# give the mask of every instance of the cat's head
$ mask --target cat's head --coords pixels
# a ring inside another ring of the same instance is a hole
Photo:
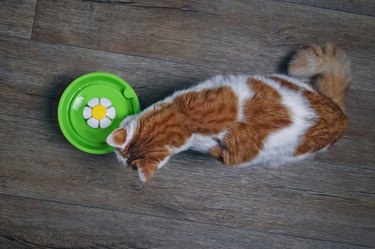
[[[107,143],[116,149],[115,152],[120,163],[124,165],[132,168],[138,171],[139,176],[142,182],[145,182],[150,180],[156,175],[157,169],[163,166],[167,161],[171,155],[170,151],[157,138],[157,133],[150,132],[148,128],[141,125],[136,115],[127,118],[121,123],[120,127],[112,132],[107,138]]]

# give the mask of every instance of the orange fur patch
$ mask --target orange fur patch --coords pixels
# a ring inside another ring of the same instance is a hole
[[[287,126],[291,124],[291,117],[286,107],[281,102],[281,96],[275,89],[256,79],[250,79],[248,82],[249,87],[253,90],[255,94],[245,105],[244,109],[246,121],[244,122],[237,122],[228,127],[228,134],[221,143],[210,151],[210,154],[214,157],[228,165],[234,165],[243,163],[252,159],[258,154],[264,145],[264,141],[267,136],[279,129]]]
[[[308,129],[305,134],[305,138],[301,144],[296,150],[296,155],[301,155],[305,153],[314,152],[324,148],[325,147],[334,144],[338,138],[340,138],[344,132],[348,124],[348,120],[346,116],[342,111],[339,106],[335,104],[332,100],[320,94],[306,91],[302,94],[309,100],[312,109],[317,113],[319,119],[315,125]]]
[[[236,120],[238,115],[238,101],[236,96],[229,86],[225,86],[214,89],[209,89],[198,92],[190,92],[177,97],[174,101],[179,111],[183,116],[188,129],[192,133],[198,133],[204,135],[213,135],[221,132]]]

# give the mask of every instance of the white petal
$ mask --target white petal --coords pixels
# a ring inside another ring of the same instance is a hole
[[[83,111],[83,115],[85,119],[87,119],[91,117],[92,115],[92,109],[88,107],[85,107]]]
[[[107,114],[106,114],[109,118],[114,119],[116,115],[116,111],[114,107],[110,107],[112,108],[107,109]]]
[[[98,98],[94,98],[90,100],[89,100],[87,104],[88,106],[93,107],[99,104],[99,99]]]
[[[91,118],[87,120],[87,124],[91,127],[94,128],[98,128],[99,124],[99,121],[93,118]]]
[[[103,128],[103,129],[108,127],[109,125],[110,127],[111,121],[109,118],[106,117],[101,120],[100,121],[100,127]]]
[[[100,100],[100,104],[105,107],[107,108],[108,107],[112,105],[111,101],[109,99],[105,98],[101,98]]]

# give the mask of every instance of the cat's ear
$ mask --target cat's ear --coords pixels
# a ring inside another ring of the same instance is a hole
[[[138,172],[140,180],[143,182],[149,181],[156,175],[157,169],[157,163],[153,163],[152,161],[145,159],[147,160],[143,160],[137,163]]]
[[[110,146],[118,148],[122,148],[125,143],[127,135],[126,130],[125,128],[119,128],[114,131],[108,136],[106,141]]]

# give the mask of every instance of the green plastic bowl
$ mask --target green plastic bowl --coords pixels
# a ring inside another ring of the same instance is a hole
[[[139,112],[140,108],[139,101],[135,92],[127,82],[117,76],[108,73],[96,72],[83,75],[73,81],[65,90],[60,99],[58,109],[58,122],[63,134],[69,142],[77,148],[85,152],[95,154],[106,154],[112,152],[113,148],[106,144],[106,138],[114,129],[118,128],[122,120],[128,116]]]

